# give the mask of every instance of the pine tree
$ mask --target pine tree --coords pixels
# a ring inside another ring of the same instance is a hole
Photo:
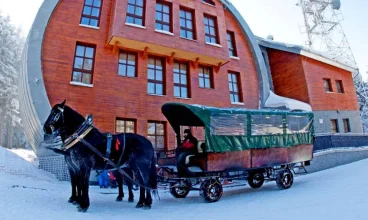
[[[19,112],[18,89],[18,81],[20,62],[22,50],[24,43],[24,39],[21,35],[21,30],[12,25],[9,16],[3,16],[0,12],[0,145],[9,148],[17,148],[25,146],[25,140],[22,128]]]

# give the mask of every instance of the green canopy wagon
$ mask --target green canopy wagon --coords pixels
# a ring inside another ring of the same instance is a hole
[[[297,164],[302,167],[309,165],[313,155],[313,112],[291,111],[267,109],[258,110],[239,108],[218,108],[206,106],[177,103],[167,103],[162,106],[162,112],[177,135],[177,144],[181,144],[181,127],[186,126],[191,128],[200,127],[204,129],[204,139],[198,143],[196,154],[188,156],[187,161],[188,166],[194,166],[198,167],[196,174],[196,183],[201,187],[195,188],[189,179],[176,177],[172,168],[176,165],[175,157],[168,157],[158,158],[158,163],[161,168],[159,178],[162,177],[161,181],[170,182],[171,186],[170,190],[174,197],[185,197],[192,189],[198,189],[206,201],[211,202],[219,200],[222,194],[222,185],[219,179],[226,178],[232,179],[241,178],[246,179],[251,187],[258,188],[262,186],[265,180],[275,180],[278,186],[283,189],[290,188],[293,182],[293,166]]]

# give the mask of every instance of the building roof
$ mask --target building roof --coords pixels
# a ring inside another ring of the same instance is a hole
[[[346,70],[353,73],[354,72],[358,71],[358,67],[354,64],[350,63],[345,60],[341,59],[335,59],[333,58],[329,55],[325,53],[309,48],[298,45],[284,43],[266,39],[256,36],[259,45],[265,47],[288,52],[296,54],[299,54],[330,65]]]

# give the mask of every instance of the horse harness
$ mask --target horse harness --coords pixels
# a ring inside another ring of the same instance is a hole
[[[131,178],[124,170],[109,159],[109,158],[111,151],[111,147],[112,137],[111,133],[107,133],[107,143],[106,154],[104,155],[99,151],[92,145],[84,139],[94,127],[93,126],[92,115],[89,115],[84,123],[80,126],[76,132],[67,139],[66,140],[62,149],[60,150],[66,151],[72,148],[76,143],[80,142],[87,146],[87,147],[104,160],[106,163],[110,165],[120,172],[122,174],[129,180],[133,183],[142,187],[149,190],[156,190],[149,187],[143,186],[142,184],[138,183]],[[125,150],[126,141],[125,134],[124,135],[124,139],[122,152],[119,159],[118,163],[119,165],[121,161]],[[117,138],[118,144],[120,144],[119,140]]]

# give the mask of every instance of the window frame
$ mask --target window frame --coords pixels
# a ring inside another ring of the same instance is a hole
[[[216,6],[215,2],[212,0],[202,0],[202,3],[208,4],[212,6]]]
[[[133,122],[134,126],[134,133],[137,133],[137,121],[136,119],[126,118],[116,117],[115,122],[115,133],[128,133],[126,129],[127,129],[126,123],[129,122]],[[124,132],[118,132],[117,127],[117,122],[119,121],[123,121],[124,123]]]
[[[187,7],[180,6],[179,11],[179,17],[180,33],[180,37],[187,39],[194,40],[196,40],[197,39],[196,34],[195,16],[195,12],[193,9],[185,8]],[[192,24],[192,29],[187,28],[187,23],[189,20]],[[191,20],[187,19],[186,17],[186,13],[190,13],[192,18]],[[184,28],[181,24],[181,19],[184,19],[185,25],[185,27]],[[193,38],[188,38],[188,32],[192,32],[192,34]],[[180,16],[182,15],[181,14],[182,10],[185,14],[184,18]],[[181,34],[182,31],[185,31],[185,36],[184,38]]]
[[[155,56],[150,55],[148,58],[148,63],[149,61],[149,59],[154,59],[155,63],[155,68],[153,69],[149,67],[149,64],[147,64],[147,94],[152,95],[162,95],[162,96],[166,95],[166,66],[165,59],[161,57]],[[156,70],[158,70],[156,67],[156,60],[161,60],[162,66],[162,81],[156,80],[156,74]],[[162,94],[157,94],[156,91],[156,84],[162,84]],[[154,87],[155,93],[149,93],[148,88],[149,83],[153,83],[154,85]],[[154,70],[154,77],[155,79],[149,79],[148,76],[148,71],[149,69]]]
[[[335,80],[336,83],[337,93],[341,94],[345,93],[345,92],[342,80]],[[340,85],[340,90],[339,88]]]
[[[229,50],[229,56],[232,57],[238,57],[238,54],[236,44],[235,37],[235,33],[231,31],[227,31],[227,39]],[[230,54],[231,51],[233,55]],[[231,47],[229,45],[230,43]],[[230,40],[229,38],[230,36]]]
[[[140,6],[136,4],[131,4],[128,0],[127,2],[126,15],[126,19],[125,23],[130,24],[141,26],[145,27],[145,14],[146,10],[145,8],[146,4],[146,0],[142,0],[144,5]],[[136,15],[136,9],[137,7],[142,8],[142,16]],[[134,14],[129,13],[128,11],[129,5],[132,5],[134,8]],[[141,19],[142,20],[142,24],[138,24],[134,21],[137,19]],[[128,16],[133,18],[133,23],[128,22]]]
[[[219,44],[219,36],[218,29],[217,18],[213,16],[208,14],[204,14],[204,26],[205,38],[205,42],[211,44]],[[215,42],[209,42],[207,41],[207,37],[211,38],[209,39],[215,38]],[[215,29],[215,35],[212,35],[210,29],[211,27]],[[214,26],[210,26],[209,18],[210,19],[214,20],[213,21]],[[208,26],[208,34],[206,31],[206,26]],[[206,18],[208,22],[208,24],[206,24]]]
[[[118,71],[117,75],[119,76],[133,78],[137,78],[138,76],[138,53],[136,52],[129,51],[119,50],[118,63]],[[128,76],[128,66],[133,66],[130,64],[128,64],[128,56],[130,55],[134,55],[135,57],[135,66],[134,64],[135,71],[134,76]],[[120,70],[120,65],[125,65],[126,67],[126,75],[123,75],[119,74]],[[126,64],[122,63],[120,63],[120,58],[121,54],[125,54],[127,55]]]
[[[87,0],[84,0],[82,11],[81,13],[80,24],[83,25],[99,28],[100,24],[102,8],[103,4],[103,0],[100,0],[100,6],[94,6],[94,2],[97,0],[92,0],[92,5],[86,5]],[[91,8],[91,12],[90,15],[85,15],[84,13],[85,7],[89,7]],[[92,16],[92,12],[94,8],[95,8],[99,9],[99,13],[98,16]],[[97,20],[97,26],[91,25],[90,23],[91,19],[93,19]],[[89,19],[89,24],[83,24],[82,22],[83,18],[85,18]]]
[[[71,82],[81,83],[84,84],[89,85],[93,85],[94,68],[95,64],[96,54],[96,48],[97,46],[93,44],[84,43],[80,42],[76,42],[76,46],[75,47],[73,64],[72,69]],[[84,64],[84,59],[92,59],[92,65],[91,70],[87,70],[83,69],[75,68],[75,62],[77,57],[83,59],[83,66]],[[85,48],[83,57],[79,56],[77,56],[77,50],[78,46],[86,47]],[[91,58],[85,56],[86,54],[86,50],[87,46],[88,48],[92,48],[94,49],[93,53],[93,57]],[[81,81],[75,81],[73,80],[74,72],[80,72],[81,74]],[[83,75],[85,74],[90,74],[91,76],[91,78],[90,83],[84,83],[83,80]]]
[[[149,120],[147,121],[147,137],[149,140],[149,137],[155,137],[155,143],[152,143],[155,151],[166,150],[167,148],[167,133],[166,122],[161,121]],[[161,137],[163,136],[164,144],[163,148],[158,148],[157,145],[157,141],[159,136]],[[149,127],[148,125],[151,123],[155,124],[155,134],[153,135],[148,132]],[[164,132],[163,130],[163,135],[159,135],[158,136],[157,129],[157,124],[162,124],[163,126]]]
[[[241,86],[240,77],[240,73],[231,71],[228,71],[228,75],[227,79],[229,88],[230,96],[230,102],[233,103],[243,103],[242,91]],[[236,83],[238,91],[238,92],[231,91],[230,88],[230,84],[231,82],[234,86],[233,77],[231,77],[231,81],[229,81],[229,77],[230,73],[232,75],[235,75],[236,77],[237,82]],[[238,102],[233,102],[231,98],[232,95],[237,95],[239,100]]]
[[[173,25],[172,16],[173,18],[172,11],[172,3],[160,0],[158,0],[156,1],[155,12],[155,30],[160,31],[168,32],[173,33]],[[157,4],[161,4],[163,6],[167,6],[169,9],[169,13],[164,12],[164,10],[160,11],[157,11]],[[162,29],[158,29],[156,28],[156,24],[160,24],[163,27],[165,25],[169,26],[169,31],[164,30]],[[169,16],[169,23],[165,22],[163,18],[164,14],[165,14]],[[161,13],[162,20],[157,20],[156,15],[156,13]]]
[[[340,133],[339,129],[338,120],[336,119],[330,119],[331,129],[331,133]],[[336,128],[336,130],[333,129],[333,124],[335,124]]]
[[[332,93],[333,91],[332,86],[331,79],[327,78],[323,78],[323,86],[325,93]],[[326,88],[325,84],[327,81],[329,88]],[[329,90],[326,90],[327,89]]]
[[[346,119],[343,119],[344,133],[350,133],[351,132],[351,128],[350,121],[348,118],[344,118]]]
[[[190,98],[190,81],[189,72],[190,68],[189,67],[189,63],[188,63],[181,61],[175,60],[173,66],[173,74],[174,92],[174,97],[177,98]],[[181,73],[181,65],[186,65],[186,84],[183,84],[181,82],[181,75],[185,75]],[[187,89],[187,97],[183,97],[182,95],[181,88],[185,88]],[[179,87],[180,89],[180,96],[175,96],[175,87]],[[175,63],[178,63],[179,65],[179,73],[177,72],[175,72]],[[175,74],[179,74],[179,83],[175,83]],[[185,85],[185,87],[183,86]]]
[[[199,88],[208,89],[214,89],[214,83],[213,72],[213,68],[208,66],[199,65],[198,68],[198,74],[199,84]],[[204,71],[202,70],[207,69],[209,70],[209,85],[210,83],[209,87],[206,87],[206,82],[205,84],[207,78],[205,77],[204,76]],[[201,87],[201,80],[203,80],[204,87]],[[201,76],[199,75],[201,74],[202,72],[203,76]]]

